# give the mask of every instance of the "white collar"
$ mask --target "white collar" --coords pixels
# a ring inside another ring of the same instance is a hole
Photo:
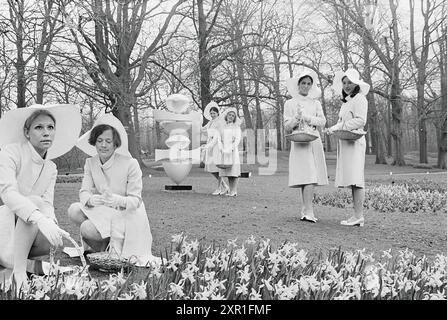
[[[40,164],[42,165],[46,160],[47,159],[42,158],[40,154],[36,151],[33,145],[28,141],[27,140],[27,144],[29,148],[31,154],[31,158],[35,163]]]
[[[100,165],[101,168],[106,169],[110,168],[113,164],[116,156],[116,152],[114,152],[110,158],[103,164],[101,162],[99,155],[98,156],[98,161]]]

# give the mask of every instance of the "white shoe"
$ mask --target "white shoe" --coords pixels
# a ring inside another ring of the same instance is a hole
[[[219,188],[215,190],[212,194],[212,195],[217,196],[215,195],[220,195],[221,193],[221,189]]]
[[[228,194],[230,190],[229,191],[229,187],[225,187],[220,193],[220,195],[227,195]]]
[[[301,211],[301,216],[300,220],[303,221],[312,222],[314,223],[318,221],[318,220],[314,215],[313,210],[311,215],[309,214],[306,215],[303,207]]]
[[[345,220],[341,221],[341,225],[350,226],[358,226],[363,227],[364,225],[364,217],[357,219],[354,217],[352,217],[347,220]]]

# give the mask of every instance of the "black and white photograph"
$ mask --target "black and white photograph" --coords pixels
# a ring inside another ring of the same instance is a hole
[[[279,318],[280,312],[295,312],[302,301],[357,300],[447,300],[447,0],[1,0],[0,9],[0,303],[29,300],[67,301],[91,300],[100,301],[139,300],[166,317],[199,319],[235,317],[253,319]]]

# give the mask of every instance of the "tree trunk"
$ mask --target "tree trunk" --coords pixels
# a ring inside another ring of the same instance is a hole
[[[275,123],[277,132],[277,150],[279,151],[283,150],[283,112],[284,104],[279,85],[280,83],[280,76],[281,74],[279,57],[276,51],[272,51],[274,65],[275,73],[275,80],[273,84],[274,88],[275,95],[276,111]]]
[[[249,110],[247,95],[247,92],[245,84],[245,75],[243,63],[244,57],[243,50],[239,50],[235,58],[237,75],[238,79],[238,84],[241,102],[244,115],[246,129],[253,129],[253,126],[251,116]],[[238,48],[242,48],[243,44],[242,43],[242,32],[239,30],[237,30],[236,39],[236,43]]]
[[[376,155],[375,164],[386,164],[385,149],[384,141],[381,137],[380,132],[380,125],[378,119],[378,111],[376,105],[375,98],[373,93],[369,93],[367,97],[368,103],[368,107],[369,129],[371,137],[371,142],[373,151]],[[363,48],[365,67],[364,77],[366,82],[373,88],[371,73],[370,46],[367,37],[363,37]]]
[[[140,156],[141,154],[141,144],[140,127],[138,115],[138,108],[136,104],[134,105],[133,106],[133,119],[135,135],[135,142],[137,147],[137,151]]]
[[[438,135],[438,159],[437,164],[440,169],[447,169],[447,52],[446,54],[447,46],[447,29],[444,25],[441,31],[442,36],[439,41],[439,66],[441,78],[441,106],[440,129]]]
[[[141,167],[146,167],[142,161],[140,153],[140,149],[137,143],[134,126],[133,126],[131,114],[130,110],[130,106],[121,98],[117,99],[117,106],[112,111],[113,115],[119,119],[122,123],[126,131],[128,139],[128,147],[129,151],[134,158],[137,159]]]
[[[392,126],[391,124],[392,131],[392,135],[394,144],[393,157],[394,158],[393,165],[401,166],[405,166],[404,154],[403,149],[403,137],[401,121],[402,121],[402,105],[401,96],[402,90],[401,90],[399,78],[398,77],[399,73],[398,71],[394,73],[394,77],[393,82],[391,87],[391,91],[390,98],[391,96],[392,116]]]
[[[211,69],[210,57],[207,46],[208,39],[207,34],[207,25],[206,16],[204,10],[203,0],[197,0],[198,14],[198,24],[199,30],[198,34],[199,48],[198,56],[199,60],[200,80],[200,92],[201,108],[203,112],[206,106],[206,105],[212,101],[213,97],[210,91],[211,83]],[[205,118],[205,124],[205,125],[207,121]]]
[[[16,16],[17,29],[16,32],[16,38],[17,60],[15,66],[16,66],[17,76],[17,108],[21,108],[26,107],[26,87],[27,85],[25,75],[25,70],[26,62],[25,64],[23,49],[24,49],[23,34],[24,33],[23,26],[24,6],[23,1],[19,1],[17,6],[18,12],[19,17]]]

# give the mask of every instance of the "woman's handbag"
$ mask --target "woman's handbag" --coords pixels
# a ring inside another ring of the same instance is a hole
[[[289,141],[301,143],[308,143],[317,139],[319,136],[316,131],[316,130],[309,126],[305,124],[303,119],[301,119],[298,124],[294,129],[292,133],[285,136]]]

